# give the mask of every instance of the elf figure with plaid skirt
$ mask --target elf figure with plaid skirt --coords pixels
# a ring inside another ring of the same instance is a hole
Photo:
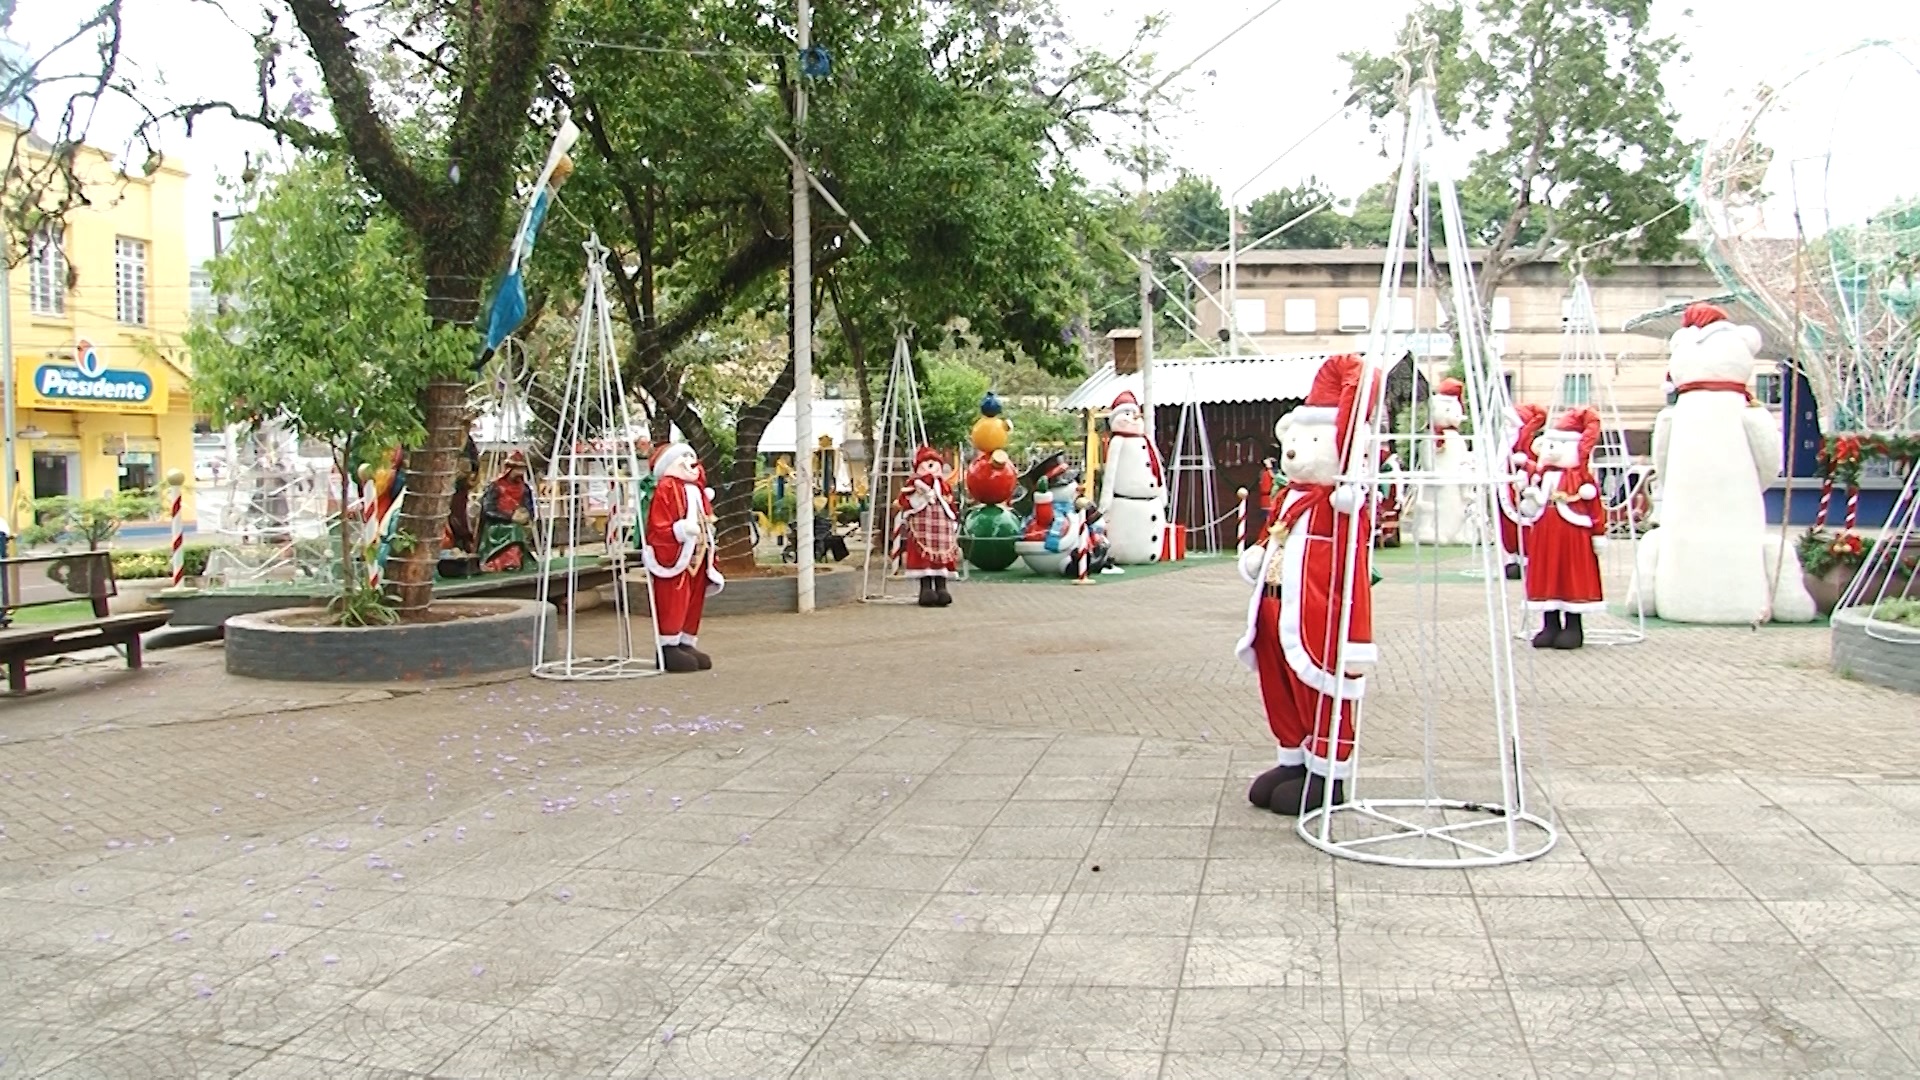
[[[958,543],[958,522],[951,488],[946,478],[945,464],[938,452],[930,447],[920,447],[915,454],[913,480],[896,500],[895,534],[902,549],[901,554],[904,576],[920,580],[919,606],[944,608],[953,602],[947,583],[955,574],[961,552]]]

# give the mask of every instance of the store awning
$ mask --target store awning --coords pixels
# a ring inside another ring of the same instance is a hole
[[[1153,365],[1154,407],[1176,407],[1188,404],[1230,404],[1304,399],[1328,353],[1282,356],[1156,360]],[[1137,373],[1120,375],[1109,361],[1059,403],[1061,411],[1106,410],[1122,391],[1141,397],[1141,376]]]
[[[1769,360],[1785,359],[1792,353],[1791,348],[1768,324],[1764,318],[1735,295],[1721,294],[1683,303],[1669,305],[1629,319],[1622,328],[1627,332],[1664,340],[1680,329],[1685,310],[1695,302],[1711,304],[1724,310],[1732,322],[1755,327],[1762,333],[1763,344],[1757,358]]]

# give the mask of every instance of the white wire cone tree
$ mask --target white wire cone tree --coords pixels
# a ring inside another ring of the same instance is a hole
[[[1585,621],[1585,644],[1606,646],[1634,644],[1646,640],[1645,605],[1627,602],[1637,593],[1637,548],[1650,502],[1646,472],[1632,470],[1626,453],[1625,430],[1617,404],[1614,383],[1615,365],[1605,353],[1591,289],[1584,274],[1575,272],[1566,313],[1555,381],[1555,396],[1547,412],[1546,426],[1550,428],[1571,409],[1591,408],[1601,420],[1601,436],[1590,465],[1608,517],[1608,544],[1600,559],[1607,609],[1589,614]],[[1523,549],[1527,533],[1521,530]]]
[[[928,441],[907,332],[898,333],[887,380],[868,484],[868,507],[865,531],[867,545],[862,564],[862,600],[874,603],[907,603],[917,598],[907,592],[889,592],[890,583],[901,579],[895,551],[898,539],[893,506],[896,494],[911,479],[914,452]],[[811,537],[793,541],[811,543]],[[810,497],[810,491],[796,497]]]
[[[547,469],[544,494],[534,500],[542,515],[535,525],[542,537],[538,557],[546,563],[536,591],[541,614],[535,645],[534,677],[560,681],[602,681],[656,675],[665,669],[655,625],[652,577],[631,553],[645,532],[639,494],[643,465],[634,441],[634,429],[614,344],[610,308],[605,285],[606,250],[594,234],[584,245],[587,259],[586,286],[555,427],[556,439]],[[615,621],[611,651],[587,652],[578,624],[580,611],[597,605],[598,599],[584,599],[580,573],[585,556],[581,539],[597,539],[604,547],[604,561],[613,571],[612,597]],[[605,491],[609,525],[603,538],[583,538],[575,526],[586,518],[587,501],[593,491]],[[644,641],[637,640],[627,581],[631,573],[645,582],[648,614]],[[610,455],[615,464],[612,476],[606,470]]]
[[[1527,775],[1513,642],[1516,625],[1504,585],[1499,547],[1484,530],[1472,548],[1472,584],[1431,575],[1414,615],[1413,650],[1390,649],[1369,682],[1389,681],[1420,706],[1421,716],[1383,715],[1375,705],[1355,716],[1346,784],[1325,784],[1322,803],[1304,808],[1295,828],[1307,843],[1341,859],[1409,867],[1474,867],[1514,863],[1538,857],[1552,848],[1558,835]],[[1360,385],[1370,386],[1403,360],[1414,364],[1408,344],[1438,327],[1419,328],[1421,320],[1440,321],[1439,290],[1449,288],[1457,354],[1465,359],[1464,406],[1471,431],[1496,432],[1507,407],[1497,362],[1487,347],[1486,317],[1479,309],[1455,181],[1440,164],[1440,132],[1430,75],[1410,88],[1393,221]],[[1490,523],[1499,512],[1496,490],[1514,479],[1499,438],[1473,439],[1473,468],[1451,473],[1412,471],[1395,478],[1416,485],[1456,485],[1473,501],[1475,514]],[[1377,515],[1381,481],[1378,448],[1389,439],[1408,444],[1415,432],[1393,432],[1387,410],[1377,410],[1373,440],[1356,439],[1339,482],[1360,487]],[[1419,757],[1370,761],[1364,751],[1369,743],[1404,747],[1409,722],[1418,722]],[[1333,671],[1349,671],[1350,601],[1338,618]],[[1346,580],[1353,580],[1361,549],[1373,539],[1354,528],[1343,553]],[[1430,280],[1425,269],[1440,246],[1444,240],[1448,280]],[[1333,732],[1360,702],[1335,698],[1331,702]],[[1402,298],[1413,299],[1415,319],[1402,317]],[[1470,590],[1478,593],[1463,615],[1458,599]],[[1410,288],[1403,274],[1409,261],[1419,268]],[[1433,210],[1440,215],[1439,238],[1432,226]],[[1442,596],[1455,600],[1442,615]]]

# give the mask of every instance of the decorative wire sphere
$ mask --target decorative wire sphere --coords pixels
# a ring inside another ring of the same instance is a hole
[[[1868,41],[1813,64],[1779,85],[1759,87],[1752,102],[1702,151],[1694,196],[1703,252],[1711,268],[1764,325],[1775,351],[1798,357],[1821,404],[1824,424],[1829,431],[1894,431],[1920,424],[1920,353],[1915,316],[1920,309],[1920,128],[1890,120],[1920,96],[1920,43]]]

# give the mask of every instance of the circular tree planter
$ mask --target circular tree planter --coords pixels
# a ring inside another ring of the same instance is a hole
[[[290,608],[233,616],[226,621],[225,667],[230,675],[271,680],[358,683],[396,683],[458,678],[532,668],[542,606],[536,601],[506,599],[436,601],[431,609],[438,621],[356,628],[320,625],[321,608]],[[551,650],[553,636],[549,625],[547,642]]]
[[[763,568],[770,572],[763,576],[729,577],[721,593],[707,598],[702,618],[755,614],[792,614],[798,609],[797,574],[792,566]],[[815,566],[815,607],[823,608],[847,605],[857,600],[860,588],[860,573],[846,566]],[[644,570],[629,570],[625,584],[634,615],[648,615],[648,593]]]
[[[1920,629],[1882,621],[1869,621],[1870,608],[1857,606],[1838,610],[1832,615],[1830,667],[1843,677],[1920,695]]]

